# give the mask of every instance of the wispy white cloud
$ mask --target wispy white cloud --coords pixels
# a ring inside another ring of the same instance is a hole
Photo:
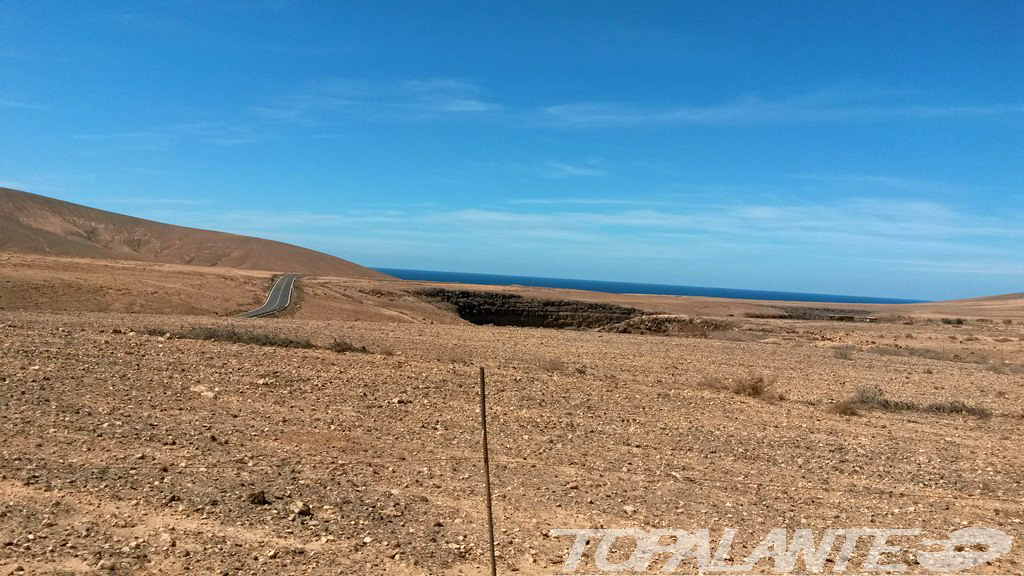
[[[548,162],[544,165],[550,175],[557,177],[597,177],[606,175],[606,171],[595,163],[579,164],[572,164],[560,162]]]
[[[255,115],[272,120],[311,123],[335,116],[367,120],[405,121],[454,116],[473,116],[502,110],[502,106],[483,97],[481,88],[470,82],[446,78],[377,82],[344,78],[333,78],[311,83],[296,92],[250,109]]]
[[[509,107],[484,97],[482,87],[464,80],[445,78],[383,82],[344,78],[315,81],[292,93],[248,109],[252,114],[269,120],[311,123],[335,116],[368,120],[410,121],[451,116],[481,117],[498,113],[507,121],[571,127],[608,127],[694,125],[721,126],[951,118],[1024,115],[1024,102],[967,104],[961,103],[936,104],[911,100],[922,96],[915,92],[878,89],[862,90],[844,86],[819,90],[786,98],[769,98],[753,94],[708,104],[655,105],[587,101],[556,104],[535,109]]]
[[[0,186],[6,187],[33,193],[52,195],[64,198],[66,194],[94,184],[97,179],[97,173],[76,173],[66,172],[56,173],[36,172],[33,173],[10,174],[0,182]]]
[[[141,196],[116,196],[114,197],[95,197],[92,201],[106,205],[143,206],[168,207],[171,206],[185,206],[192,207],[213,205],[211,200],[189,198],[169,197]]]
[[[247,109],[255,115],[271,120],[285,121],[301,119],[304,115],[305,111],[300,109],[268,106],[252,106]]]
[[[313,133],[304,135],[308,138],[322,140],[329,140],[346,138],[350,138],[352,134],[340,133]]]
[[[111,20],[118,23],[123,24],[130,24],[142,21],[145,17],[140,13],[122,13],[111,16]]]
[[[598,158],[581,161],[529,160],[507,159],[471,162],[447,168],[443,177],[448,181],[469,177],[491,179],[497,177],[518,177],[552,179],[593,179],[608,176],[611,172],[602,159]]]
[[[142,150],[165,150],[170,148],[176,143],[182,141],[195,141],[218,146],[235,146],[265,142],[277,138],[271,132],[258,129],[250,125],[208,121],[199,121],[164,125],[145,130],[131,131],[120,131],[101,133],[86,133],[73,135],[72,138],[79,141],[108,144],[119,149]]]
[[[139,140],[159,138],[167,134],[163,132],[153,131],[119,131],[117,132],[93,133],[86,133],[73,135],[72,138],[78,140],[94,142],[130,140]]]
[[[38,110],[45,107],[40,104],[18,100],[6,99],[0,98],[0,108],[24,109],[29,110]]]
[[[877,174],[837,173],[819,172],[817,173],[803,173],[793,174],[792,177],[798,180],[819,184],[831,190],[842,189],[880,189],[911,193],[920,195],[947,192],[957,192],[962,193],[976,190],[976,187],[958,183],[945,182],[891,175]]]
[[[540,205],[547,206],[572,205],[595,206],[629,206],[652,205],[664,204],[664,202],[658,202],[654,201],[610,198],[596,198],[519,198],[507,200],[507,203],[513,205]]]
[[[544,121],[567,126],[632,126],[648,124],[667,125],[733,125],[867,121],[879,121],[910,118],[975,117],[1006,115],[1024,115],[1024,103],[952,104],[927,104],[908,102],[902,98],[894,99],[890,92],[871,93],[844,89],[828,89],[785,99],[768,99],[753,95],[715,104],[668,106],[661,107],[600,102],[579,102],[548,106],[541,111]]]
[[[864,262],[869,264],[923,272],[980,275],[1024,276],[1024,264],[1008,259],[991,259],[983,261],[979,261],[968,258],[963,258],[940,261],[904,258],[900,259],[891,258],[851,257],[838,258],[827,256],[821,256],[825,259],[834,259],[853,262]]]
[[[96,154],[101,149],[112,149],[118,151],[136,151],[151,152],[168,150],[172,146],[173,135],[167,132],[149,131],[119,131],[115,132],[74,134],[70,138],[90,145],[86,152],[90,154]]]
[[[175,16],[168,12],[161,12],[158,8],[145,11],[124,12],[103,14],[98,14],[96,18],[109,24],[124,32],[133,31],[164,35],[173,34],[183,36],[195,29],[195,22]]]

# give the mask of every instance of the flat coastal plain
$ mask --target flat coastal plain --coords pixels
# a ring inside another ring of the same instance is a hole
[[[472,575],[488,573],[480,443],[478,367],[485,366],[499,574],[560,574],[573,540],[550,533],[563,528],[658,528],[739,530],[731,557],[739,563],[772,528],[919,528],[932,539],[969,525],[997,528],[1020,540],[1024,518],[1024,303],[1022,297],[902,306],[821,305],[599,294],[558,290],[437,285],[382,279],[302,277],[293,308],[278,317],[249,320],[232,316],[263,303],[274,273],[0,253],[0,574],[319,574]],[[549,323],[591,321],[590,309],[530,304],[544,299],[616,306],[646,314],[600,327],[553,328],[472,324],[462,306],[438,300],[459,291],[520,296]],[[975,573],[1012,574],[1024,572],[1019,548]],[[927,573],[908,552],[887,560],[907,563],[910,573]],[[589,549],[579,573],[596,573]]]

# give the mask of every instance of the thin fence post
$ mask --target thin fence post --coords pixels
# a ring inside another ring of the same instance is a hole
[[[480,412],[482,432],[483,463],[485,482],[486,512],[488,532],[488,538],[490,569],[491,576],[497,576],[496,564],[494,531],[492,505],[492,500],[489,459],[486,413],[485,369],[481,365],[479,372]]]

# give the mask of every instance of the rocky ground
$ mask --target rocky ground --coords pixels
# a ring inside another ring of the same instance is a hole
[[[935,537],[964,526],[996,527],[1019,538],[1024,518],[1024,453],[1019,448],[1024,419],[1024,324],[970,321],[959,325],[934,320],[879,324],[732,318],[729,329],[701,338],[450,324],[322,321],[296,317],[242,321],[200,316],[8,311],[0,313],[0,574],[167,573],[226,574],[484,574],[486,565],[476,366],[487,367],[499,573],[559,574],[573,540],[549,535],[556,528],[739,528],[734,558],[741,559],[770,528],[919,527]],[[298,349],[178,338],[190,327],[231,326],[311,342],[316,348]],[[894,410],[862,405],[854,416],[834,413],[835,406],[869,387],[914,406]],[[981,572],[1024,573],[1019,548]],[[928,404],[958,402],[979,410],[980,416],[930,411]],[[323,349],[338,338],[370,351],[341,353]],[[743,383],[764,384],[748,396]]]

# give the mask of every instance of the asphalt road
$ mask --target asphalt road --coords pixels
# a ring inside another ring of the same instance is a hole
[[[291,297],[294,284],[299,275],[295,274],[288,274],[279,278],[272,288],[265,304],[254,310],[241,314],[240,316],[253,318],[267,315],[282,311],[288,307],[291,301]]]

